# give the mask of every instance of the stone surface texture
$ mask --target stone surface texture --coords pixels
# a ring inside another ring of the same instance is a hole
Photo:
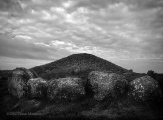
[[[162,96],[162,93],[159,85],[158,82],[151,77],[149,76],[142,76],[144,77],[137,78],[129,83],[129,91],[128,95],[132,98],[139,102],[155,101],[159,101]]]
[[[85,95],[85,92],[84,87],[82,83],[82,79],[78,78],[75,78],[67,77],[65,78],[55,79],[50,81],[49,84],[47,92],[47,96],[50,101],[60,102],[61,101],[72,101],[76,100],[81,97]]]
[[[31,71],[25,68],[17,68],[13,70],[12,73],[12,77],[8,79],[8,89],[9,93],[10,93],[14,96],[18,98],[22,98],[24,95],[25,97],[28,89],[27,86],[27,82],[29,79],[37,77],[37,74],[33,71]]]
[[[89,81],[91,86],[94,93],[94,98],[97,100],[102,100],[106,98],[106,97],[110,99],[115,98],[116,98],[120,95],[121,95],[125,92],[125,88],[128,83],[124,76],[122,75],[121,75],[114,73],[108,73],[96,71],[93,71],[89,74],[88,79]]]
[[[27,83],[28,91],[28,95],[32,98],[40,98],[45,96],[47,91],[47,87],[48,85],[47,81],[43,80],[45,79],[39,78],[34,78],[30,79]]]

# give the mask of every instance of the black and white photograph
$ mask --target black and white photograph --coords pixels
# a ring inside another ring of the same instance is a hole
[[[0,120],[24,120],[28,119],[43,120],[163,120],[163,0],[0,0]]]

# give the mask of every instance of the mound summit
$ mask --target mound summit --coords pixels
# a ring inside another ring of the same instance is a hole
[[[69,56],[58,60],[44,65],[38,66],[31,68],[33,70],[40,76],[45,79],[58,78],[64,77],[72,75],[86,75],[86,76],[92,71],[108,71],[116,73],[123,73],[128,72],[128,70],[121,67],[117,65],[106,60],[91,54],[83,53],[79,53],[81,54],[73,54]]]

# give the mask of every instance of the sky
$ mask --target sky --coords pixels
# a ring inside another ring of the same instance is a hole
[[[83,53],[89,53],[107,60],[127,69],[133,69],[134,72],[145,73],[149,70],[153,70],[158,73],[163,73],[163,0],[0,0],[0,70],[12,69],[19,67],[24,67],[29,68],[45,64],[68,56],[72,54]]]

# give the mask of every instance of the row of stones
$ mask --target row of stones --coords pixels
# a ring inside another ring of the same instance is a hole
[[[88,76],[88,81],[84,83],[84,80],[83,80],[79,78],[65,77],[67,78],[54,79],[47,81],[41,78],[37,78],[37,75],[35,75],[34,71],[31,71],[24,68],[18,68],[14,70],[13,71],[12,76],[9,80],[9,92],[13,95],[19,98],[21,98],[25,96],[27,96],[31,98],[37,98],[46,97],[51,101],[63,101],[61,100],[73,101],[78,99],[86,95],[86,89],[85,89],[88,85],[88,83],[90,88],[93,93],[94,99],[98,100],[111,99],[119,98],[122,95],[127,92],[129,96],[133,98],[138,101],[155,101],[160,99],[162,95],[161,90],[158,83],[152,78],[148,76],[143,76],[145,77],[138,78],[128,83],[128,82],[123,75],[121,75],[114,73],[108,73],[96,71],[92,71]]]

